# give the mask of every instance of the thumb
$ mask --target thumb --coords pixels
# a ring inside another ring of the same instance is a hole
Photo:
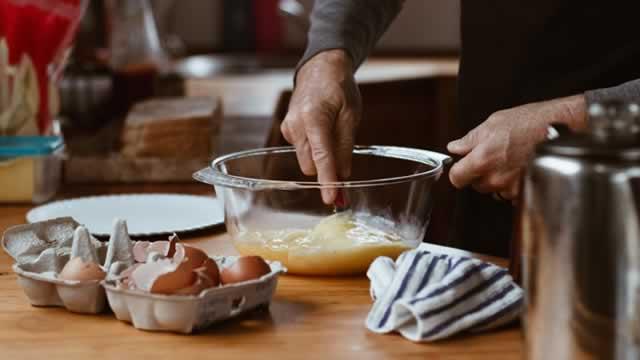
[[[447,150],[451,153],[461,155],[465,155],[469,153],[475,146],[477,141],[476,140],[476,136],[474,131],[472,130],[463,137],[459,139],[452,141],[447,144]]]

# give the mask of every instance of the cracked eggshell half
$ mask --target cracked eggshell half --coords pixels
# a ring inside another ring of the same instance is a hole
[[[119,320],[130,323],[136,328],[144,330],[189,333],[205,328],[213,324],[239,315],[260,307],[266,307],[270,304],[276,289],[279,274],[287,270],[278,262],[267,262],[270,268],[270,272],[256,279],[224,286],[207,288],[201,292],[198,288],[204,284],[198,284],[198,280],[203,282],[207,280],[199,277],[191,288],[182,288],[180,292],[194,292],[198,295],[188,294],[176,294],[166,295],[118,286],[118,280],[106,280],[102,282],[104,286],[110,306]],[[232,256],[215,256],[211,258],[221,270],[235,263],[238,257]],[[196,274],[205,270],[197,269]]]

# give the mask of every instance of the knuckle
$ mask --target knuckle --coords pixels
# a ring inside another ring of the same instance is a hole
[[[476,146],[480,137],[479,134],[480,131],[476,128],[477,129],[474,129],[469,132],[461,139],[462,143],[466,144],[469,146]]]
[[[281,133],[287,138],[291,136],[289,128],[288,123],[289,122],[285,121],[280,124],[280,129]]]
[[[493,113],[489,116],[487,120],[491,122],[501,121],[505,116],[505,112],[504,110],[500,110]]]
[[[490,155],[485,152],[487,151],[481,150],[480,151],[476,157],[472,160],[472,166],[479,172],[484,172],[490,169],[491,167],[492,161],[491,163]]]
[[[505,189],[508,183],[506,179],[503,177],[496,175],[492,175],[488,177],[487,181],[487,185],[493,190],[501,190]]]
[[[325,149],[321,147],[313,147],[312,150],[312,157],[315,162],[320,163],[325,163],[329,161],[330,157],[330,152]]]

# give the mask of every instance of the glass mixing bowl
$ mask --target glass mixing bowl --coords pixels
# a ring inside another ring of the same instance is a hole
[[[364,273],[372,261],[379,256],[397,257],[401,252],[415,247],[422,241],[429,222],[433,201],[431,190],[451,158],[447,155],[419,149],[385,146],[354,147],[352,173],[348,181],[320,184],[312,177],[305,176],[299,168],[294,147],[265,148],[234,153],[216,158],[210,166],[194,174],[195,179],[214,186],[217,195],[224,203],[226,226],[236,248],[242,255],[258,255],[270,260],[281,261],[291,273],[310,275],[347,275]],[[333,189],[344,196],[348,203],[347,207],[338,209],[334,206],[324,204],[321,197],[321,189]]]

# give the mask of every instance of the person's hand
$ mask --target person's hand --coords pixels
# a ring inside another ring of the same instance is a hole
[[[351,160],[354,142],[354,132],[361,116],[361,97],[354,78],[353,64],[349,55],[343,50],[329,50],[314,56],[300,68],[296,76],[296,86],[291,99],[288,112],[281,126],[281,131],[285,139],[295,147],[298,161],[303,174],[311,176],[317,175],[319,183],[328,183],[348,178],[351,171]],[[334,201],[336,194],[335,189],[323,189],[322,196],[324,202],[331,205]]]
[[[548,126],[552,123],[564,123],[576,131],[585,128],[585,101],[582,94],[570,97],[523,105],[494,113],[485,121],[462,138],[449,143],[447,148],[450,153],[465,156],[450,169],[449,177],[455,187],[460,188],[470,185],[480,193],[493,193],[506,200],[513,200],[518,196],[521,172],[524,168],[536,145],[545,140]]]

